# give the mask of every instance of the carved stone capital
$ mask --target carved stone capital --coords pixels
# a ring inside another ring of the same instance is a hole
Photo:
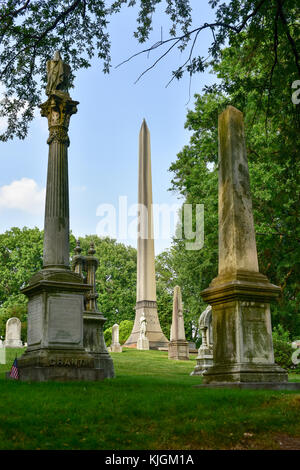
[[[73,101],[67,93],[56,90],[55,93],[51,94],[46,102],[40,105],[41,113],[42,116],[48,118],[49,136],[47,143],[50,144],[55,141],[69,145],[68,130],[71,115],[76,113],[79,102]]]

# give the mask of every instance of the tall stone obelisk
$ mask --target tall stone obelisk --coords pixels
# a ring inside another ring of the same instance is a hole
[[[244,133],[243,113],[229,105],[219,118],[219,274],[201,294],[204,300],[212,306],[213,338],[213,365],[202,374],[204,383],[265,383],[285,383],[288,373],[274,363],[270,309],[270,302],[278,296],[280,289],[268,281],[267,277],[259,273],[248,166]]]
[[[67,90],[70,66],[62,61],[59,52],[56,52],[52,60],[47,61],[47,74],[48,82],[46,92],[48,99],[41,106],[41,114],[48,119],[49,137],[47,142],[49,146],[44,232],[43,269],[30,278],[29,286],[21,290],[28,298],[28,321],[27,352],[18,360],[20,380],[38,381],[57,380],[61,381],[72,380],[99,380],[104,377],[103,370],[96,366],[94,357],[86,352],[83,345],[83,321],[84,295],[91,290],[92,286],[84,283],[82,276],[70,270],[69,261],[69,201],[68,178],[68,148],[69,144],[68,129],[71,115],[77,112],[78,102],[71,99]]]
[[[132,332],[125,345],[129,346],[131,345],[136,347],[140,332],[140,317],[144,311],[147,324],[147,335],[150,349],[155,349],[168,346],[168,341],[161,329],[157,312],[156,291],[155,266],[154,239],[152,197],[151,151],[150,144],[150,133],[145,120],[143,120],[139,136],[139,154],[138,187],[139,221],[138,227],[137,250],[137,292],[135,321]]]

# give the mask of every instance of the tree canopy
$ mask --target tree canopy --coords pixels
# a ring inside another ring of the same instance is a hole
[[[172,73],[171,78],[181,78],[183,73],[191,74],[205,70],[209,56],[217,63],[224,44],[243,41],[243,34],[246,30],[253,38],[254,44],[252,51],[254,59],[264,48],[267,31],[271,45],[268,51],[272,64],[268,71],[268,86],[271,86],[273,73],[278,63],[278,52],[284,40],[287,54],[293,57],[293,73],[300,75],[299,44],[299,21],[297,21],[297,0],[232,0],[225,3],[220,0],[208,0],[208,3],[215,12],[215,20],[210,23],[194,17],[190,0],[119,0],[108,2],[96,0],[8,0],[0,3],[0,81],[4,88],[4,95],[0,103],[0,116],[6,116],[8,124],[0,139],[5,141],[14,137],[25,138],[35,107],[41,103],[42,90],[45,86],[46,78],[46,61],[52,57],[55,50],[59,49],[65,61],[69,62],[73,71],[70,87],[77,69],[90,67],[92,56],[97,55],[103,65],[103,72],[109,72],[111,65],[110,47],[112,38],[109,33],[109,23],[111,16],[118,13],[125,6],[137,8],[137,27],[134,35],[139,43],[148,42],[153,25],[153,16],[159,5],[165,5],[165,13],[170,20],[171,24],[168,38],[149,45],[131,57],[151,50],[159,53],[150,68],[154,66],[176,47],[182,51],[186,50],[186,58]],[[209,29],[212,34],[212,41],[207,46],[207,57],[198,56],[197,49],[202,31]]]

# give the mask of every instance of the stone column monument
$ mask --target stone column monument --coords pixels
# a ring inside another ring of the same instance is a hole
[[[15,317],[12,317],[6,321],[6,330],[4,346],[10,348],[22,348],[23,344],[21,340],[21,322],[19,318]]]
[[[251,198],[248,166],[245,143],[243,117],[242,112],[229,105],[219,117],[219,266],[218,275],[202,293],[203,300],[212,305],[213,327],[213,355],[214,365],[203,373],[203,380],[205,384],[230,383],[282,383],[287,381],[287,372],[274,364],[270,310],[270,302],[278,296],[280,289],[268,281],[267,277],[259,273]]]
[[[168,347],[168,359],[185,360],[189,360],[189,345],[187,341],[186,342],[183,314],[183,307],[180,287],[177,286],[174,288],[173,303],[172,323],[171,326],[170,341]]]
[[[151,158],[150,141],[150,133],[145,120],[143,120],[139,136],[139,154],[138,187],[139,219],[137,247],[137,293],[135,322],[130,336],[124,345],[136,347],[140,332],[140,317],[144,311],[147,322],[147,335],[150,349],[157,349],[160,347],[167,347],[168,341],[161,329],[157,312],[156,293],[155,264],[153,224],[152,193]]]
[[[115,376],[113,362],[111,357],[108,352],[104,339],[103,328],[106,319],[98,309],[97,302],[98,294],[96,290],[96,273],[99,263],[98,259],[94,256],[96,252],[92,242],[88,252],[88,256],[81,256],[81,249],[79,239],[75,250],[75,255],[73,259],[73,268],[75,272],[83,276],[83,271],[87,272],[86,279],[86,283],[92,286],[91,290],[85,295],[85,308],[83,314],[83,345],[86,351],[94,357],[96,367],[102,369],[105,378],[111,378]]]
[[[59,52],[56,52],[52,60],[47,62],[48,82],[46,92],[48,96],[47,101],[41,105],[41,114],[48,119],[49,133],[49,151],[44,228],[44,240],[43,269],[31,278],[28,286],[21,291],[28,297],[28,349],[18,361],[21,380],[39,381],[54,380],[99,380],[103,378],[103,370],[95,367],[94,357],[87,353],[83,346],[83,321],[84,295],[91,290],[92,286],[83,283],[82,277],[70,270],[69,261],[69,202],[68,179],[68,148],[69,144],[68,129],[71,115],[77,112],[78,102],[71,99],[67,89],[70,67],[61,60]]]
[[[114,324],[112,328],[112,339],[111,348],[111,352],[122,352],[122,348],[119,342],[119,326],[118,324]]]

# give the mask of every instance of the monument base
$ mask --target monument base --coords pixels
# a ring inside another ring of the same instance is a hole
[[[174,341],[170,341],[168,347],[168,357],[169,359],[180,360],[189,360],[189,345],[187,341],[181,340],[178,340]]]
[[[286,383],[288,379],[288,373],[283,369],[275,364],[252,364],[247,363],[243,364],[231,364],[215,365],[203,372],[203,384],[232,383]]]
[[[19,380],[24,381],[76,381],[80,380],[95,381],[102,380],[105,378],[103,369],[96,368],[94,358],[83,349],[76,350],[48,349],[40,349],[36,350],[27,350],[18,360]],[[9,378],[9,372],[6,377]]]
[[[21,340],[9,339],[4,341],[4,347],[9,348],[23,348],[23,344]]]
[[[278,366],[274,362],[270,308],[270,301],[277,297],[280,290],[277,286],[270,284],[267,278],[262,273],[242,271],[220,275],[212,281],[210,287],[201,293],[205,301],[212,305],[213,339],[214,337],[213,351],[214,365],[203,373],[203,382],[207,384],[224,383],[222,382],[255,383],[282,383],[287,382],[288,376],[287,372]]]
[[[149,340],[147,338],[141,339],[143,338],[139,338],[137,342],[137,349],[140,350],[149,350]]]
[[[195,388],[210,388],[214,389],[218,388],[235,389],[242,389],[263,390],[271,390],[296,391],[300,391],[300,382],[290,382],[286,383],[278,382],[237,382],[227,383],[229,382],[224,383],[220,382],[221,383],[207,384],[199,384],[192,386]]]
[[[122,346],[118,343],[113,343],[115,344],[111,344],[111,348],[110,346],[111,352],[115,352],[120,353],[122,352]]]
[[[144,301],[138,301],[135,306],[136,312],[134,325],[131,334],[124,345],[124,346],[129,347],[137,347],[137,343],[140,335],[140,317],[144,311],[147,323],[147,337],[149,341],[149,349],[159,350],[159,348],[168,347],[168,340],[162,332],[158,317],[157,309],[157,305],[156,301],[150,301],[146,300]]]
[[[95,359],[83,348],[83,322],[82,317],[83,313],[84,295],[92,286],[84,284],[81,276],[67,269],[54,267],[48,267],[35,274],[30,280],[29,285],[21,291],[29,298],[28,307],[28,347],[24,354],[18,359],[19,376],[21,381],[62,381],[85,380],[97,381],[104,379],[104,372],[102,368],[95,367]]]
[[[113,361],[107,349],[104,338],[103,330],[103,326],[106,320],[101,313],[95,313],[87,311],[84,311],[83,316],[83,344],[86,351],[94,358],[95,362],[95,367],[98,369],[103,369],[104,373],[104,378],[111,378],[115,377]]]
[[[213,357],[212,350],[208,348],[202,348],[201,350],[201,345],[198,352],[198,355],[196,359],[197,363],[194,369],[194,371],[192,371],[190,375],[194,376],[195,375],[201,375],[202,377],[203,372],[212,367],[213,365]]]

